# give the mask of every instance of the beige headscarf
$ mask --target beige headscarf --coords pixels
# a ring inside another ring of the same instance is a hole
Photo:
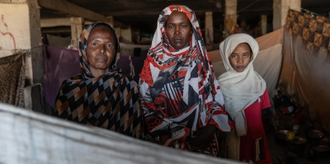
[[[246,108],[256,101],[265,91],[266,87],[266,83],[262,77],[258,73],[254,71],[253,62],[257,56],[259,49],[258,44],[254,38],[249,35],[240,33],[242,34],[234,34],[225,39],[219,46],[224,65],[227,71],[217,78],[224,96],[225,102],[225,106],[226,110],[230,115],[234,119],[236,127],[236,132],[237,136],[242,136],[246,135],[246,121],[244,111],[245,107]],[[234,70],[229,61],[229,57],[233,51],[239,43],[247,43],[251,47],[252,53],[252,58],[250,62],[246,68],[243,72],[238,72]]]

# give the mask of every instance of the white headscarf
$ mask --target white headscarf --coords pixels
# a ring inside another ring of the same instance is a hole
[[[231,116],[234,119],[236,127],[236,132],[237,136],[241,136],[246,135],[246,120],[244,110],[258,99],[265,91],[266,87],[266,83],[262,77],[258,73],[254,71],[253,62],[256,58],[259,50],[258,44],[254,38],[249,35],[245,34],[233,34],[220,43],[220,51],[225,68],[227,71],[217,78],[224,96],[225,102],[225,106],[226,110]],[[229,57],[235,48],[242,43],[247,43],[250,47],[252,51],[252,57],[250,62],[243,72],[238,72],[230,65]]]

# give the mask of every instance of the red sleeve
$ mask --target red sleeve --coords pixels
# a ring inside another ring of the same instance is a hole
[[[269,97],[268,90],[266,89],[264,93],[260,98],[261,98],[261,109],[263,109],[271,107],[271,105]]]

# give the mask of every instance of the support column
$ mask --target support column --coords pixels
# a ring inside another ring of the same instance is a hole
[[[267,15],[261,15],[261,25],[262,35],[266,34],[267,32]]]
[[[30,53],[27,55],[25,55],[25,85],[27,86],[24,90],[24,95],[27,88],[31,88],[36,92],[31,92],[31,94],[27,94],[24,98],[25,108],[32,109],[39,112],[45,113],[45,110],[43,106],[42,89],[42,85],[44,81],[44,64],[42,50],[42,37],[40,27],[40,16],[39,12],[40,8],[37,0],[2,0],[0,3],[0,15],[1,19],[0,26],[0,57],[8,56],[12,55],[18,51],[16,50],[25,50]],[[39,91],[35,91],[35,89],[39,89]]]
[[[205,12],[205,31],[206,45],[207,49],[212,49],[214,37],[213,21],[212,12]]]
[[[2,20],[0,23],[0,57],[8,56],[14,54],[18,49],[31,50],[32,56],[26,56],[25,67],[26,65],[25,75],[28,83],[31,84],[41,82],[43,82],[43,62],[42,49],[37,47],[42,44],[42,39],[40,27],[40,16],[39,12],[40,8],[38,5],[37,0],[12,0],[7,2],[0,1],[0,16]]]
[[[13,54],[19,49],[31,49],[31,51],[35,51],[37,49],[33,48],[41,45],[40,17],[39,12],[40,8],[36,0],[18,0],[13,0],[10,2],[6,2],[0,3],[0,16],[2,20],[0,24],[0,57],[8,56]],[[33,76],[33,71],[32,66],[40,67],[42,72],[41,75],[36,75],[36,83],[43,79],[43,64],[41,53],[41,51],[37,53],[39,55],[32,55],[37,59],[32,59],[31,55],[26,57],[26,68],[25,72],[28,82],[32,84],[34,80]],[[36,64],[31,64],[33,60]]]
[[[140,39],[141,34],[140,29],[134,29],[132,32],[133,43],[137,44],[138,43],[141,41],[141,37]]]
[[[127,29],[121,29],[121,34],[123,40],[124,38],[123,42],[124,41],[132,42],[132,35],[131,26],[129,25]]]
[[[115,29],[114,27],[116,35],[120,42],[121,32],[121,28],[120,27],[116,27]]]
[[[112,28],[114,28],[114,20],[113,16],[108,16],[107,18],[106,16],[106,21],[105,22],[111,25]]]
[[[288,10],[291,9],[298,11],[302,10],[301,9],[301,0],[273,0],[273,30],[276,30],[280,28],[284,25],[285,25],[285,21],[287,14]]]
[[[225,37],[227,37],[231,34],[229,33],[233,33],[237,22],[237,0],[225,0],[225,23],[224,21],[225,27]]]
[[[84,18],[80,17],[72,17],[70,18],[71,22],[71,45],[73,45],[77,47],[78,47],[79,38],[81,34],[84,27]]]

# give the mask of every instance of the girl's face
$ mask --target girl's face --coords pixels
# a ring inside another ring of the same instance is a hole
[[[248,65],[251,60],[252,54],[250,47],[247,43],[242,43],[238,45],[237,46],[233,51],[229,57],[229,60],[232,67],[238,72],[243,72]]]

